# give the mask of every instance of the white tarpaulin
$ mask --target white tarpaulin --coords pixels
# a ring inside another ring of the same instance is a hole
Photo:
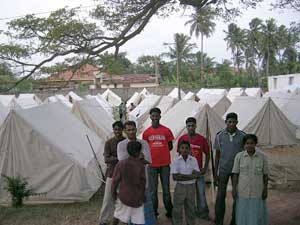
[[[120,97],[109,89],[107,89],[102,95],[103,98],[113,107],[119,106],[120,105],[122,101],[121,97]]]
[[[60,102],[62,103],[69,108],[72,108],[73,104],[69,102],[67,98],[64,96],[59,94],[57,95],[51,96],[47,98],[44,102],[47,103],[51,103]]]
[[[146,98],[147,96],[151,94],[145,87],[140,93],[142,100]]]
[[[142,98],[141,99],[141,94],[137,92],[135,92],[129,99],[126,104],[127,109],[130,108],[132,102],[134,105],[135,106],[136,106],[141,102]]]
[[[4,121],[7,116],[9,112],[9,109],[3,106],[1,102],[0,103],[0,127],[3,121]]]
[[[78,95],[72,91],[71,91],[64,97],[67,98],[69,102],[73,104],[74,102],[82,100],[84,98],[82,98]]]
[[[94,99],[86,99],[84,100],[75,102],[73,105],[72,112],[74,114],[86,125],[91,129],[100,137],[105,140],[109,139],[112,135],[112,125],[114,122],[113,118],[110,116],[108,114],[102,106]]]
[[[189,92],[181,99],[186,100],[194,100],[195,102],[196,96],[193,92]]]
[[[0,95],[0,103],[5,107],[9,108],[11,107],[11,103],[14,98],[15,100],[15,96],[13,95]]]
[[[88,201],[99,188],[101,184],[100,177],[100,173],[88,141],[86,135],[88,135],[100,163],[105,170],[105,166],[103,156],[104,141],[88,128],[77,118],[69,112],[67,108],[60,103],[51,103],[24,110],[12,110],[5,121],[0,128],[0,173],[10,177],[19,175],[24,178],[27,178],[29,185],[39,195],[28,198],[31,201],[46,202],[77,201]],[[10,195],[3,188],[4,184],[3,177],[0,177],[0,201],[5,202],[10,200]]]
[[[204,95],[210,94],[217,95],[226,95],[227,93],[226,89],[213,89],[201,88],[196,95],[201,99]]]
[[[260,88],[246,88],[245,91],[246,95],[252,97],[261,97],[263,93],[262,89]]]
[[[292,123],[300,128],[300,95],[289,95],[285,94],[287,95],[283,95],[275,97],[270,97],[281,110],[285,115]]]
[[[17,104],[10,103],[15,106],[12,106],[12,108],[19,108],[16,105],[20,106],[22,109],[26,109],[38,106],[42,104],[42,101],[34,94],[20,94],[16,100],[15,101]],[[12,103],[14,101],[13,99]]]
[[[86,99],[95,99],[102,107],[103,108],[106,110],[109,116],[113,117],[113,109],[107,101],[103,98],[101,94],[98,94],[94,96],[92,95],[86,95]]]
[[[204,95],[203,95],[199,102],[199,103],[204,104],[208,104],[221,118],[223,115],[227,110],[231,104],[231,101],[224,95],[206,94]]]
[[[243,88],[238,87],[236,88],[230,88],[229,92],[228,92],[227,97],[232,103],[236,97],[243,96],[247,96],[247,95],[244,90]]]
[[[178,88],[174,88],[168,95],[168,96],[178,99],[179,98],[178,93]],[[181,99],[183,99],[185,95],[184,91],[181,89],[180,91]]]
[[[290,145],[298,143],[296,136],[297,127],[290,122],[282,112],[270,98],[239,97],[238,96],[226,112],[234,112],[238,114],[238,128],[242,130],[247,133],[253,133],[257,135],[259,144],[264,145]]]
[[[128,113],[128,119],[131,120],[135,121],[137,124],[137,128],[140,129],[149,116],[149,113],[150,109],[156,106],[161,98],[161,96],[155,95],[148,95],[134,110]]]

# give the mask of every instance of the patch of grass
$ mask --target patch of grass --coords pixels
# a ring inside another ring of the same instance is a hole
[[[0,225],[63,225],[93,225],[98,224],[98,219],[102,201],[104,190],[102,187],[92,198],[89,202],[83,202],[63,204],[49,204],[37,205],[26,205],[22,208],[14,209],[16,208],[0,206]]]

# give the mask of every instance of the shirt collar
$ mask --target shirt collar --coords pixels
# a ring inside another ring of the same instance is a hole
[[[184,160],[182,156],[183,155],[179,155],[179,159],[180,159]],[[191,159],[191,157],[192,156],[188,155],[187,161]]]
[[[249,155],[246,150],[243,151],[243,156],[248,157],[254,157],[258,156],[257,151],[256,149],[254,153],[252,156]]]

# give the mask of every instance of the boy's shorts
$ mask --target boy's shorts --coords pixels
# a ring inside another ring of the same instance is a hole
[[[137,208],[130,207],[123,204],[118,198],[115,204],[115,208],[114,217],[118,219],[122,222],[125,223],[129,223],[130,221],[135,224],[145,224],[144,208],[144,204],[141,206]]]

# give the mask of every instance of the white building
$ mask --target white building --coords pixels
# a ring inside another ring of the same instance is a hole
[[[300,89],[300,73],[296,73],[298,74],[290,74],[284,75],[272,76],[268,77],[268,90],[271,91],[273,90],[292,89],[289,91],[293,92],[293,91],[297,85]]]

